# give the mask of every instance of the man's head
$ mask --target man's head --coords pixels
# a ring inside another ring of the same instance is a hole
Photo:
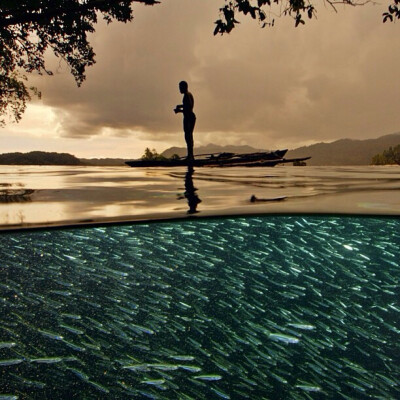
[[[179,84],[179,89],[182,94],[187,92],[188,90],[188,83],[185,81],[181,81]]]

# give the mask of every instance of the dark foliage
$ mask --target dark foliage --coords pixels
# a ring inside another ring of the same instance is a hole
[[[315,18],[316,12],[315,2],[308,0],[225,0],[225,5],[220,10],[221,18],[215,22],[216,26],[214,31],[214,35],[228,33],[239,23],[238,19],[238,15],[250,16],[253,19],[258,21],[262,28],[274,25],[276,17],[287,16],[293,18],[295,26],[303,25],[307,19]],[[383,21],[393,21],[400,18],[400,0],[395,0],[388,8],[388,12],[383,14]],[[336,12],[336,5],[341,4],[356,6],[363,5],[371,1],[369,0],[326,0],[326,3]]]
[[[144,153],[141,159],[146,160],[166,160],[166,158],[158,153],[155,149],[151,150],[148,148],[146,148]]]
[[[388,12],[384,13],[383,16],[383,22],[389,21],[392,22],[397,19],[400,19],[400,0],[394,0],[394,1],[388,8]]]
[[[383,151],[383,153],[377,154],[372,158],[372,160],[371,164],[376,165],[398,164],[400,165],[400,144],[394,147],[389,147],[389,149]]]
[[[47,152],[37,151],[26,153],[20,153],[20,152],[0,154],[0,164],[3,165],[82,165],[81,161],[73,155],[66,153]]]

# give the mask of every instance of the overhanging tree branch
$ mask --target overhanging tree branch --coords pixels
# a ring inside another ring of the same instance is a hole
[[[17,2],[13,0],[2,0],[0,4],[0,125],[4,124],[4,116],[8,114],[16,121],[20,120],[26,106],[26,102],[31,99],[31,94],[36,95],[40,94],[37,90],[26,86],[26,78],[19,71],[53,74],[46,68],[44,55],[47,49],[52,49],[53,53],[65,61],[79,87],[85,78],[85,69],[95,63],[95,54],[92,47],[88,41],[88,33],[95,32],[95,26],[99,13],[109,23],[113,21],[127,22],[133,20],[133,13],[131,7],[132,3],[140,3],[144,5],[156,5],[159,0],[21,0]]]
[[[81,14],[90,10],[105,12],[110,12],[110,4],[115,2],[107,0],[88,0],[90,1],[82,2],[76,1],[74,5],[54,7],[54,3],[50,1],[44,7],[28,10],[24,12],[19,12],[19,5],[16,4],[17,9],[12,8],[6,11],[0,12],[0,29],[14,25],[31,23],[35,22],[46,23],[50,22],[54,17],[61,17],[66,15],[71,16],[78,14]],[[132,2],[141,3],[145,5],[154,5],[160,2],[156,0],[126,0],[118,2],[128,8]]]

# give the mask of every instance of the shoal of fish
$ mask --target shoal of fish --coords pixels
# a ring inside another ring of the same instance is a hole
[[[26,232],[2,233],[0,239],[0,400],[49,398],[220,399],[400,399],[400,221],[396,219],[316,216],[298,216],[276,217],[258,217],[188,221]]]

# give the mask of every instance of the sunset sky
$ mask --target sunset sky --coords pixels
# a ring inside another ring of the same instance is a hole
[[[171,146],[184,146],[181,115],[174,115],[173,108],[182,101],[177,85],[180,80],[187,80],[194,96],[197,121],[195,132],[195,145],[216,144],[246,144],[263,149],[294,148],[303,145],[343,138],[366,139],[400,131],[400,23],[382,23],[382,14],[387,8],[388,3],[358,7],[338,7],[338,14],[322,2],[317,3],[317,19],[306,22],[305,26],[295,28],[293,20],[287,17],[277,19],[274,27],[262,29],[252,20],[240,17],[241,24],[229,35],[213,36],[214,21],[219,18],[218,9],[224,4],[222,0],[163,0],[161,4],[149,7],[134,5],[134,20],[127,24],[115,22],[108,26],[101,22],[90,40],[96,54],[96,64],[87,70],[87,81],[78,89],[66,65],[49,54],[47,66],[55,72],[53,77],[30,75],[30,82],[42,91],[42,99],[31,102],[21,122],[0,128],[1,152],[41,150],[71,153],[79,157],[110,157],[135,158],[142,155],[145,147],[155,148],[160,152]]]

